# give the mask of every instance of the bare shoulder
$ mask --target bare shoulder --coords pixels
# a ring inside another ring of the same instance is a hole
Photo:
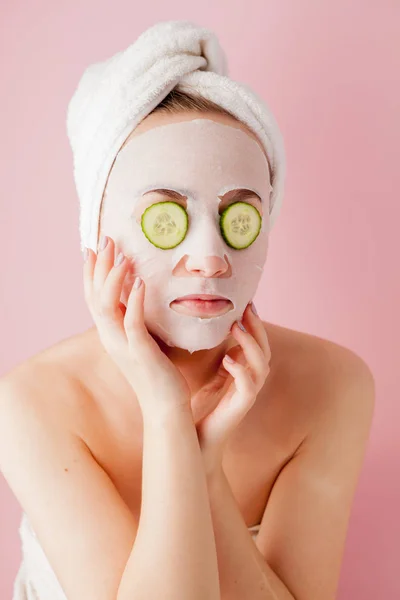
[[[47,419],[62,422],[64,427],[75,433],[79,433],[80,423],[84,423],[90,409],[90,395],[82,384],[82,380],[74,374],[74,368],[71,362],[71,357],[76,355],[76,352],[71,353],[69,347],[79,348],[79,345],[73,343],[72,338],[60,342],[17,365],[13,368],[0,379],[0,403],[2,410],[6,410],[10,403],[18,410],[23,410],[28,406],[38,415],[45,415]]]
[[[324,377],[329,373],[335,377],[349,370],[355,371],[372,377],[372,373],[368,365],[361,356],[349,348],[327,339],[308,333],[299,331],[263,321],[264,327],[270,343],[271,351],[271,363],[274,359],[274,354],[279,365],[286,368],[291,373],[301,376],[317,375],[321,373],[321,368],[325,369],[323,373]]]
[[[374,400],[375,383],[372,371],[364,359],[351,349],[330,340],[307,333],[264,322],[271,349],[271,367],[275,367],[275,380],[281,400],[289,404],[298,422],[303,424],[305,433],[310,432],[330,408],[332,416],[339,407],[343,408],[342,416],[346,419],[346,410],[351,410],[350,399],[357,404],[356,409],[361,411],[363,407],[370,414]],[[274,353],[277,361],[274,366]]]

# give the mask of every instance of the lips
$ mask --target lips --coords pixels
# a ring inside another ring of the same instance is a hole
[[[188,315],[205,317],[218,316],[227,312],[233,309],[233,305],[231,301],[225,297],[221,296],[205,294],[193,294],[177,298],[177,299],[170,303],[170,307],[177,312]]]
[[[178,298],[174,300],[174,302],[178,302],[184,300],[202,300],[206,301],[219,300],[224,300],[229,302],[229,300],[225,297],[216,295],[200,294],[194,294],[190,295],[186,295]]]

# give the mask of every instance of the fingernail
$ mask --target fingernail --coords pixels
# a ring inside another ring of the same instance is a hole
[[[140,276],[137,276],[135,280],[133,286],[134,289],[138,289],[141,286],[142,280]]]
[[[251,308],[253,313],[257,316],[258,316],[258,315],[254,302],[251,302]]]
[[[83,258],[84,262],[86,262],[88,258],[89,254],[88,250],[85,246],[83,252]]]
[[[242,322],[241,321],[237,321],[237,323],[239,327],[243,332],[247,332],[247,331]]]
[[[100,242],[99,249],[100,251],[104,250],[108,242],[108,240],[107,236],[103,235]]]
[[[114,266],[116,267],[120,265],[124,259],[124,255],[123,252],[120,252],[116,258],[115,261]]]
[[[232,363],[236,362],[228,355],[225,355],[224,358],[227,362]]]

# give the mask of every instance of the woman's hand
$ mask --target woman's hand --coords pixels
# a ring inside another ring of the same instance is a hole
[[[231,349],[225,356],[219,369],[213,379],[200,389],[195,395],[196,404],[203,402],[207,405],[207,398],[212,396],[217,404],[216,408],[197,424],[196,428],[205,463],[206,470],[211,472],[222,465],[223,451],[229,437],[253,405],[258,393],[263,386],[270,371],[271,352],[266,332],[262,321],[253,313],[249,303],[243,315],[243,323],[247,332],[242,331],[236,321],[230,331],[239,344]],[[227,360],[226,356],[233,358],[235,362],[231,363]]]
[[[123,260],[118,266],[114,265],[115,245],[111,238],[106,238],[108,242],[104,250],[99,250],[97,256],[92,250],[87,249],[88,257],[84,264],[84,287],[85,299],[98,331],[102,344],[133,388],[143,413],[147,415],[158,415],[161,411],[174,407],[187,408],[190,412],[190,389],[185,378],[162,351],[148,331],[144,321],[144,306],[145,284],[140,278],[135,279],[141,283],[139,288],[132,287],[126,307],[120,301],[124,278],[130,269],[130,264],[127,258],[122,255]]]

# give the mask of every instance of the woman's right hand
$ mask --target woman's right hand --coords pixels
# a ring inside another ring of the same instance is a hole
[[[120,301],[124,279],[130,268],[130,261],[124,256],[121,264],[115,266],[115,244],[111,238],[107,236],[107,246],[96,254],[91,249],[87,249],[88,257],[84,264],[84,290],[85,300],[97,328],[101,342],[134,390],[141,408],[143,415],[155,416],[166,410],[177,407],[190,409],[190,389],[185,378],[160,348],[148,331],[144,321],[144,306],[145,284],[142,279],[139,289],[132,287],[126,307]]]

